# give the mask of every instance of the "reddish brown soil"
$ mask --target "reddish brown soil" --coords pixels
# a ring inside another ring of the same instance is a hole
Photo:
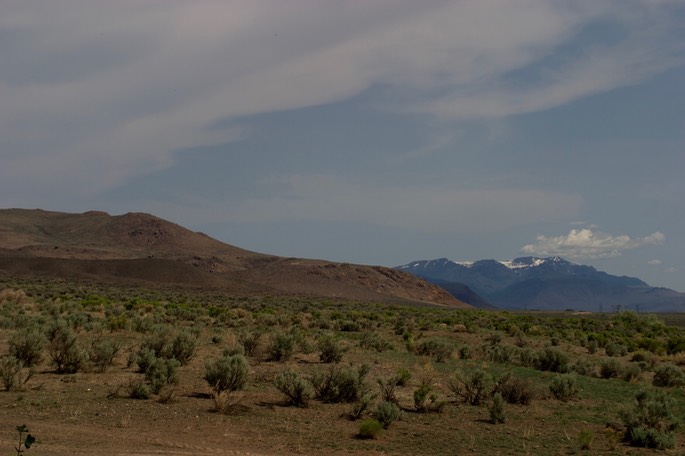
[[[0,211],[0,273],[15,276],[55,277],[116,283],[120,285],[175,286],[221,291],[233,294],[291,294],[383,302],[436,304],[457,307],[469,307],[440,288],[408,274],[385,267],[335,263],[321,260],[285,258],[252,252],[229,245],[148,214],[135,213],[113,216],[100,212],[73,214],[37,210],[8,209]]]

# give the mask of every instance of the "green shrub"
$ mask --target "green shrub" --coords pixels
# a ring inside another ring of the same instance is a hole
[[[486,353],[486,358],[493,362],[502,363],[509,363],[515,355],[517,355],[520,350],[519,348],[513,345],[505,344],[498,343],[498,344],[487,348]]]
[[[407,369],[405,368],[401,368],[397,370],[397,371],[394,378],[395,378],[397,386],[401,386],[402,387],[407,386],[412,376],[411,372]]]
[[[5,389],[9,391],[22,389],[34,373],[33,368],[24,368],[20,360],[11,355],[2,357],[0,360],[0,378]]]
[[[157,357],[152,349],[146,347],[140,349],[135,357],[135,362],[138,366],[138,372],[143,373],[147,372],[150,367],[157,359]]]
[[[177,385],[179,380],[177,372],[177,369],[181,364],[175,359],[156,358],[146,371],[145,374],[145,380],[149,383],[151,393],[155,394],[159,394],[164,387]]]
[[[34,366],[40,363],[42,359],[44,350],[46,343],[46,337],[35,327],[25,327],[14,333],[10,340],[9,354],[21,362],[23,366],[30,367]]]
[[[368,365],[362,365],[356,370],[348,368],[342,368],[338,366],[333,366],[325,372],[316,374],[311,378],[311,382],[314,388],[316,398],[327,403],[349,403],[356,402],[368,392],[368,387],[365,382],[365,378],[370,369]]]
[[[622,356],[626,355],[627,353],[627,347],[623,345],[615,343],[609,343],[605,348],[606,354],[611,357]]]
[[[384,428],[382,424],[378,421],[374,419],[366,419],[361,422],[359,428],[358,437],[364,439],[374,439],[378,437],[382,432]]]
[[[204,378],[212,389],[218,393],[227,392],[233,392],[243,389],[247,381],[249,367],[247,361],[243,355],[236,355],[232,356],[224,356],[217,359],[212,362],[206,361],[205,368]]]
[[[439,400],[437,394],[433,392],[433,388],[429,385],[424,383],[419,386],[414,392],[413,396],[414,400],[414,407],[417,412],[422,413],[428,412],[435,413],[441,413],[446,405],[446,401]]]
[[[562,373],[568,372],[569,368],[568,366],[569,358],[566,353],[558,349],[550,347],[547,347],[539,352],[537,359],[537,368],[542,371],[546,371]]]
[[[620,417],[626,427],[625,440],[635,446],[660,449],[671,448],[675,446],[675,439],[674,432],[679,424],[673,413],[674,400],[662,391],[649,392],[644,390],[636,393],[636,405],[631,409],[625,409],[620,412]]]
[[[497,393],[507,402],[511,404],[529,405],[535,396],[535,390],[530,380],[524,378],[512,376],[509,372],[497,381],[494,390]]]
[[[364,331],[361,336],[359,344],[361,348],[368,349],[373,349],[378,352],[383,352],[388,350],[392,348],[392,346],[379,332],[375,331]]]
[[[590,430],[584,429],[580,431],[578,438],[579,445],[581,450],[588,451],[590,450],[592,442],[594,441],[594,433]]]
[[[311,395],[308,384],[298,373],[287,370],[275,378],[275,385],[278,390],[286,396],[289,404],[294,406],[303,408],[308,406]]]
[[[465,344],[461,346],[460,346],[458,350],[459,358],[467,360],[472,358],[472,351],[470,346],[466,344]]]
[[[600,377],[606,379],[616,378],[621,376],[623,371],[622,364],[618,360],[614,359],[606,359],[601,362],[600,367]]]
[[[549,386],[549,390],[556,399],[566,402],[570,400],[575,399],[578,395],[578,389],[575,376],[568,374],[556,375]]]
[[[651,371],[655,367],[657,359],[654,354],[643,350],[633,352],[631,359],[632,362],[639,363],[642,370],[645,371]]]
[[[639,380],[642,374],[642,370],[641,366],[637,363],[631,363],[623,372],[623,379],[628,382],[635,381]]]
[[[599,345],[597,340],[589,340],[586,346],[587,349],[589,354],[594,354],[598,351]]]
[[[506,420],[506,415],[504,407],[505,400],[499,392],[498,392],[493,395],[492,402],[489,408],[490,419],[493,424],[504,423]]]
[[[681,368],[671,363],[665,363],[655,369],[653,381],[654,386],[666,387],[681,386],[685,385],[685,374]]]
[[[319,358],[322,363],[337,363],[341,362],[345,350],[341,344],[332,335],[323,335],[318,342],[318,348],[320,352]]]
[[[444,362],[445,360],[450,358],[453,350],[452,344],[442,339],[428,339],[420,342],[415,349],[417,355],[422,356],[432,356],[436,362]]]
[[[97,338],[92,342],[89,353],[89,360],[98,372],[104,372],[108,367],[114,364],[114,360],[120,350],[121,345],[112,339],[107,339]]]
[[[262,336],[262,332],[256,331],[247,330],[238,334],[238,341],[243,347],[245,356],[254,356],[258,350],[259,346]]]
[[[525,367],[533,367],[537,366],[538,360],[538,354],[535,350],[528,348],[523,348],[518,352],[520,364]]]
[[[400,418],[401,412],[400,408],[394,403],[386,401],[381,401],[378,406],[375,412],[375,416],[378,421],[382,424],[384,429],[388,429],[391,424],[395,421]]]
[[[269,359],[273,361],[286,361],[291,357],[294,351],[295,339],[292,334],[284,333],[278,333],[273,336],[268,349]]]
[[[398,402],[395,392],[396,387],[402,384],[406,385],[411,375],[407,369],[396,372],[398,373],[388,379],[378,378],[377,383],[380,388],[381,400],[396,403]]]
[[[64,320],[57,320],[48,330],[48,351],[58,373],[76,373],[82,368],[87,359],[87,352],[80,347],[77,343],[77,336]]]
[[[177,333],[171,342],[168,353],[169,357],[176,359],[182,365],[186,365],[194,356],[196,352],[198,344],[198,337],[185,330],[182,330]]]
[[[171,335],[171,329],[164,325],[154,325],[148,333],[148,335],[143,338],[141,345],[141,350],[148,349],[152,351],[157,358],[165,358],[169,357],[169,350]]]
[[[492,394],[494,386],[492,377],[488,373],[481,369],[477,369],[470,372],[456,371],[453,377],[449,379],[448,387],[457,399],[465,403],[476,406],[482,404],[489,399]]]
[[[591,359],[585,358],[580,358],[571,366],[571,370],[577,374],[580,375],[591,377],[595,375],[595,371],[596,367],[595,363]]]
[[[350,416],[351,420],[356,420],[360,418],[367,409],[368,409],[372,402],[378,395],[371,393],[367,393],[362,396],[353,404]]]
[[[127,386],[128,392],[129,397],[136,399],[140,399],[144,400],[149,399],[151,394],[148,385],[141,379],[136,379],[130,381]]]

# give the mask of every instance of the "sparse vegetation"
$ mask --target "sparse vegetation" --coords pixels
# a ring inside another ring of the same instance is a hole
[[[249,429],[267,429],[274,435],[260,441],[265,453],[281,451],[360,454],[378,443],[386,454],[441,454],[498,451],[509,454],[544,454],[550,447],[569,454],[580,451],[621,453],[623,445],[685,450],[685,443],[676,418],[685,409],[683,356],[678,347],[685,334],[679,326],[659,324],[652,317],[635,314],[587,315],[469,311],[264,296],[245,298],[152,291],[97,289],[45,282],[51,286],[30,284],[20,299],[0,300],[0,330],[7,349],[0,361],[0,377],[7,392],[0,394],[7,411],[19,406],[87,427],[86,415],[115,428],[131,425],[131,404],[145,417],[144,407],[155,407],[152,426],[201,420],[213,427],[231,419],[231,432],[253,435]],[[645,387],[650,394],[622,412],[621,402],[630,401]],[[359,426],[356,437],[376,439],[384,433],[380,442],[359,442],[349,426]],[[469,437],[488,433],[487,445]],[[130,398],[156,400],[152,402],[132,402]],[[56,380],[64,393],[54,394]],[[210,412],[231,413],[230,419]],[[295,438],[294,427],[304,430]],[[326,433],[318,422],[326,421]],[[455,426],[467,431],[455,434]]]

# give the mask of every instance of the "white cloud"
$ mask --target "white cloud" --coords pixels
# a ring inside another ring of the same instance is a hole
[[[647,262],[647,264],[654,266],[657,266],[662,264],[662,260],[658,259],[652,259]]]
[[[634,83],[682,62],[681,42],[672,38],[667,14],[671,4],[638,1],[561,3],[547,0],[449,1],[380,0],[373,2],[348,2],[241,0],[226,2],[213,0],[149,2],[122,0],[116,2],[40,1],[24,0],[3,5],[0,30],[6,30],[0,63],[8,76],[0,77],[0,137],[4,143],[0,181],[6,191],[31,181],[38,191],[55,188],[96,191],[122,182],[134,175],[170,165],[174,150],[235,140],[234,133],[207,128],[223,119],[296,108],[343,100],[373,87],[388,87],[397,103],[392,109],[458,118],[493,117],[547,109],[587,95]],[[544,69],[541,83],[521,88],[508,86],[504,80],[509,73],[543,61],[599,17],[622,27],[626,37],[615,44],[585,50],[574,59]]]
[[[664,242],[665,236],[660,232],[656,232],[644,237],[632,238],[627,235],[614,236],[610,234],[599,232],[595,232],[590,229],[573,229],[566,235],[549,237],[542,235],[537,236],[536,243],[523,246],[521,252],[532,255],[547,256],[560,256],[575,259],[589,259],[608,258],[620,256],[623,251],[649,245],[656,245]]]

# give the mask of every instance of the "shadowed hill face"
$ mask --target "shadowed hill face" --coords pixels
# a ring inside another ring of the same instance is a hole
[[[0,210],[0,273],[10,274],[54,276],[142,284],[205,287],[235,293],[282,293],[376,301],[425,303],[463,307],[469,307],[438,287],[406,273],[383,267],[343,264],[312,260],[271,256],[238,248],[148,214],[132,213],[116,216],[94,211],[78,214],[20,209]]]

